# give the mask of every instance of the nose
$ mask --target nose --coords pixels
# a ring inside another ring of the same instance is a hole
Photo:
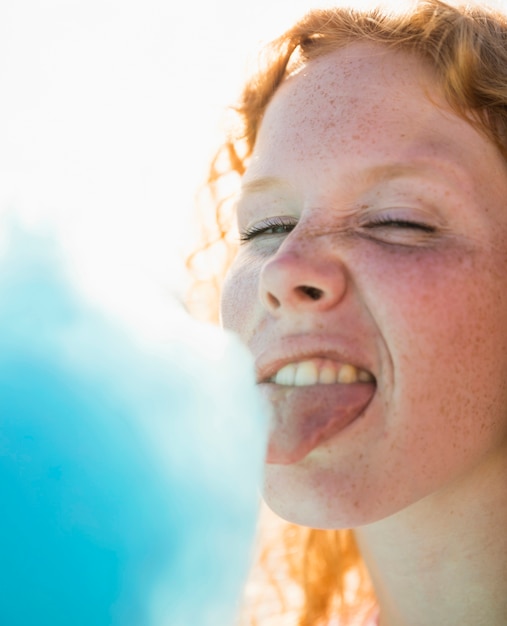
[[[304,252],[293,250],[280,251],[263,265],[260,278],[260,298],[266,308],[274,315],[278,315],[284,312],[311,312],[326,311],[337,305],[344,297],[347,287],[347,274],[346,269],[341,260],[336,257],[318,250],[308,250]]]

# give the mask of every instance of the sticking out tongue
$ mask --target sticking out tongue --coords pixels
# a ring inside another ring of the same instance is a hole
[[[355,383],[351,384],[317,385],[297,387],[268,384],[264,390],[271,404],[272,409],[271,428],[266,462],[273,464],[290,464],[298,462],[319,444],[335,435],[362,414],[375,392],[375,383]]]

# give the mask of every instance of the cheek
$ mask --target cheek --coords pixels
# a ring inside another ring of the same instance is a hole
[[[386,341],[388,349],[392,346],[396,357],[405,361],[396,365],[401,370],[426,366],[430,369],[445,367],[460,374],[483,366],[478,360],[483,360],[490,369],[496,360],[505,365],[507,357],[507,264],[504,258],[495,258],[493,254],[448,247],[449,249],[396,255],[392,254],[363,255],[357,264],[364,263],[358,277],[368,277],[359,287],[363,294],[364,300]]]
[[[391,443],[399,451],[406,451],[404,457],[413,470],[413,476],[424,482],[431,476],[452,475],[461,463],[467,464],[505,439],[507,428],[507,302],[504,274],[490,257],[464,259],[457,254],[456,258],[419,259],[418,264],[407,263],[403,272],[390,275],[387,271],[377,293],[381,317],[377,318],[392,362],[393,380],[388,401],[391,407],[386,431],[397,434]]]
[[[237,332],[243,339],[247,339],[255,322],[256,314],[259,308],[258,294],[259,268],[239,255],[231,266],[224,282],[221,298],[221,314],[223,326],[227,329]]]

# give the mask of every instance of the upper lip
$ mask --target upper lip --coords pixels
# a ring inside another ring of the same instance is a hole
[[[349,364],[369,372],[375,377],[374,366],[361,347],[354,341],[330,335],[323,336],[307,335],[293,335],[280,338],[266,349],[260,351],[255,361],[257,383],[267,382],[283,367],[288,364],[318,358],[329,359],[344,364]]]

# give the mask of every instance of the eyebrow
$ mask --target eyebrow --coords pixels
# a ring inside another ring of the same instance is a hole
[[[427,169],[426,164],[420,163],[416,165],[404,163],[394,163],[392,164],[381,165],[371,167],[358,173],[359,176],[369,181],[376,182],[382,180],[386,180],[411,176]]]
[[[274,188],[289,187],[289,184],[282,179],[274,176],[267,176],[259,178],[250,180],[242,184],[241,189],[241,193],[247,192],[248,193],[254,193],[268,191]]]
[[[416,163],[407,163],[399,162],[377,165],[361,170],[353,172],[348,176],[349,184],[358,185],[364,187],[372,188],[379,184],[406,178],[430,175],[433,179],[435,175],[435,167],[442,172],[443,164],[436,165],[435,161],[430,164],[423,161],[419,161]]]
[[[445,159],[436,159],[432,158],[430,164],[424,159],[413,163],[397,162],[372,166],[366,169],[350,173],[347,177],[351,182],[361,182],[362,184],[373,185],[379,182],[414,176],[420,174],[429,173],[433,175],[435,167],[441,171],[444,169],[449,171],[449,166],[456,175],[456,169]],[[288,188],[292,186],[283,179],[275,176],[266,176],[250,180],[242,184],[241,193],[259,193],[279,189]]]
[[[450,176],[457,181],[465,181],[468,173],[455,160],[444,157],[436,158],[433,154],[408,163],[404,162],[396,162],[374,166],[362,171],[352,173],[351,177],[351,181],[358,181],[364,184],[372,186],[379,183],[399,179],[419,176],[430,177],[434,183],[437,180],[447,180]]]

